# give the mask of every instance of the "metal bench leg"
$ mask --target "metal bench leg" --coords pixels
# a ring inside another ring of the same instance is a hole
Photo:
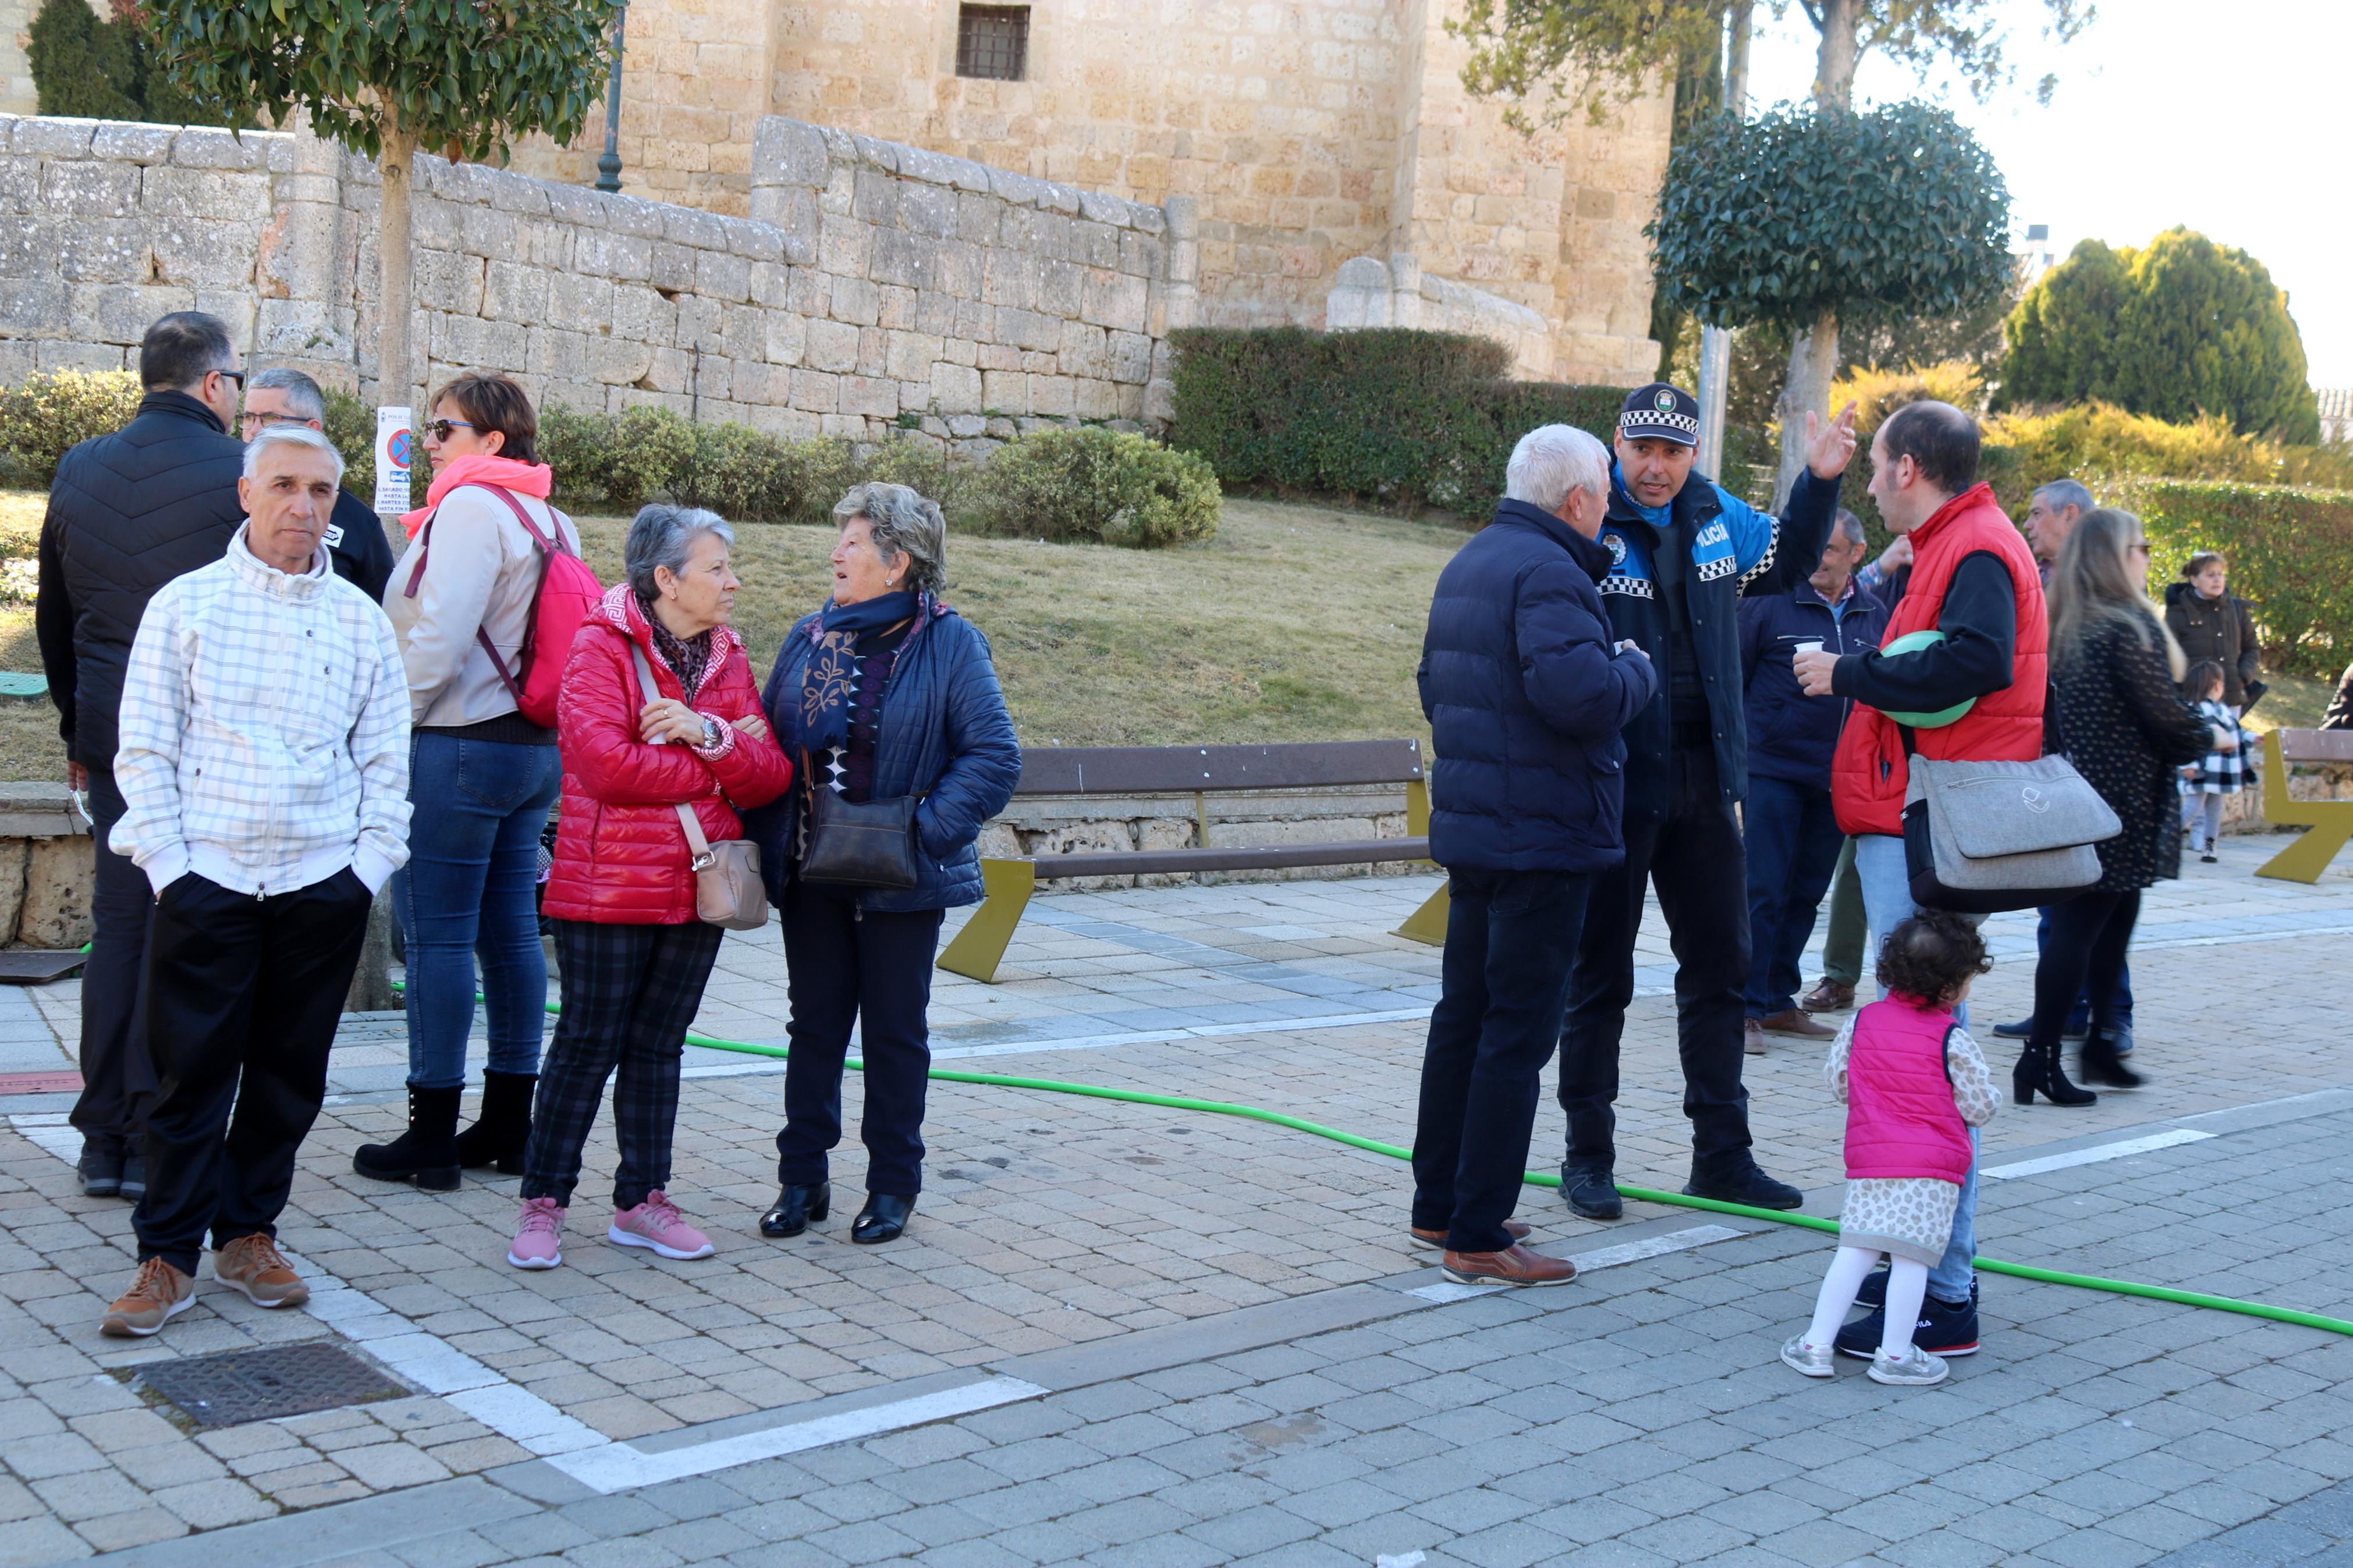
[[[1444,946],[1450,909],[1449,884],[1443,880],[1425,902],[1398,928],[1393,934],[1431,945]]]
[[[1035,889],[1035,866],[1029,860],[983,859],[981,863],[987,894],[985,900],[936,960],[936,967],[987,984],[995,984],[997,966]]]
[[[2255,870],[2256,876],[2311,884],[2317,882],[2337,852],[2353,837],[2353,805],[2344,812],[2328,812],[2289,846]],[[2301,803],[2308,811],[2312,805],[2327,803]]]

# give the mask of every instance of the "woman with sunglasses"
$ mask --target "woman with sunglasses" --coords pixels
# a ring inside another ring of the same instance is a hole
[[[478,371],[459,375],[435,393],[421,436],[434,472],[426,507],[403,517],[410,541],[385,594],[410,684],[412,723],[410,859],[391,882],[406,944],[409,1114],[407,1131],[389,1144],[362,1146],[353,1158],[359,1174],[438,1191],[456,1190],[463,1166],[522,1172],[542,1044],[548,977],[535,907],[541,837],[563,778],[556,735],[517,710],[543,560],[530,525],[576,554],[579,537],[569,519],[548,504],[553,474],[535,456],[536,416],[525,392],[506,375]],[[490,1044],[480,1117],[462,1136],[456,1131],[475,1003],[477,956]],[[546,649],[537,655],[563,659],[569,649]]]

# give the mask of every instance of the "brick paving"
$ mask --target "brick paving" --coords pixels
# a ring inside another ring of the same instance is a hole
[[[333,1289],[308,1313],[267,1314],[213,1286],[157,1340],[125,1348],[93,1328],[131,1260],[128,1207],[76,1194],[58,1096],[0,1102],[0,1568],[135,1549],[156,1568],[187,1552],[462,1568],[547,1555],[592,1568],[690,1563],[1991,1563],[2292,1562],[2332,1550],[2353,1505],[2353,1412],[2338,1407],[2348,1344],[2314,1330],[1989,1278],[1986,1352],[1932,1392],[1802,1384],[1772,1359],[1820,1279],[1821,1237],[1768,1227],[1594,1272],[1564,1291],[1429,1302],[1427,1257],[1399,1247],[1406,1173],[1384,1157],[1232,1118],[981,1086],[934,1086],[929,1187],[906,1240],[871,1251],[846,1245],[863,1155],[842,1151],[836,1215],[795,1243],[764,1242],[750,1223],[770,1196],[780,1063],[697,1050],[681,1111],[676,1193],[720,1247],[711,1260],[663,1265],[600,1240],[609,1142],[593,1143],[561,1270],[525,1276],[502,1264],[512,1178],[429,1196],[353,1177],[349,1150],[397,1126],[398,1022],[356,1019],[336,1050],[336,1098],[304,1151],[284,1238]],[[2244,840],[2151,899],[2136,973],[2146,1087],[2084,1111],[2005,1110],[1988,1132],[1988,1163],[2179,1125],[2212,1135],[2156,1152],[1989,1184],[1980,1241],[1989,1255],[2353,1313],[2353,1261],[2337,1213],[2353,1086],[2335,998],[2353,947],[2353,875],[2308,889],[2248,878],[2268,846]],[[995,990],[941,975],[934,1014],[949,1065],[1242,1101],[1404,1143],[1436,952],[1386,935],[1434,884],[1402,878],[1076,894],[1039,901]],[[382,1359],[417,1396],[199,1434],[131,1381],[143,1361],[333,1334]],[[562,1468],[583,1447],[639,1458],[998,1376],[1046,1389],[991,1409],[597,1497]],[[1820,1090],[1817,1049],[1781,1044],[1748,1070],[1759,1157],[1834,1214],[1839,1113]],[[1630,1021],[1620,1179],[1672,1189],[1685,1173],[1669,999],[1647,995]],[[733,1038],[781,1037],[773,932],[732,939],[700,1027]],[[0,1049],[11,1072],[68,1066],[78,998],[69,984],[0,995]],[[1992,925],[1999,965],[1972,1001],[1979,1030],[2027,1010],[2031,916]],[[1576,1221],[1551,1193],[1530,1188],[1524,1209],[1547,1249],[1589,1257],[1630,1233]],[[1688,1235],[1706,1215],[1637,1204],[1633,1235]],[[1669,978],[1655,916],[1641,942],[1647,990]],[[1546,1101],[1531,1163],[1556,1159],[1561,1123]]]

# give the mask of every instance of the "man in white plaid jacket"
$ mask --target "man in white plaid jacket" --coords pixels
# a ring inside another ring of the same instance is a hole
[[[130,655],[114,767],[127,807],[109,842],[145,873],[157,897],[147,948],[148,1042],[161,1091],[146,1133],[147,1189],[133,1216],[141,1258],[138,1279],[101,1321],[104,1333],[143,1338],[193,1302],[198,1256],[209,1228],[217,1279],[265,1308],[301,1305],[308,1290],[275,1246],[275,1222],[288,1197],[298,1149],[322,1103],[330,1047],[363,943],[374,892],[407,857],[409,699],[393,631],[380,606],[334,574],[322,541],[343,466],[322,435],[286,423],[263,429],[248,448],[239,490],[248,517],[221,560],[171,581],[150,600]]]

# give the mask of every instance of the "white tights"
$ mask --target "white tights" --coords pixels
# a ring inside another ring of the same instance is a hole
[[[1883,1255],[1876,1249],[1842,1245],[1837,1249],[1823,1281],[1812,1321],[1805,1336],[1805,1343],[1815,1348],[1831,1346],[1866,1276]],[[1926,1266],[1909,1259],[1891,1258],[1881,1354],[1900,1358],[1913,1342],[1913,1333],[1925,1296],[1928,1271]]]

